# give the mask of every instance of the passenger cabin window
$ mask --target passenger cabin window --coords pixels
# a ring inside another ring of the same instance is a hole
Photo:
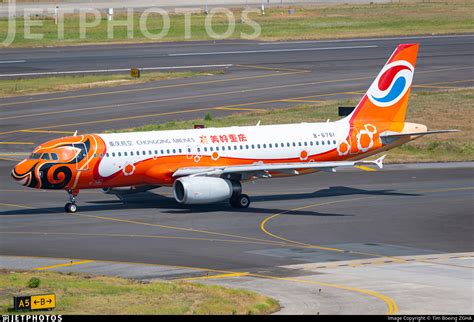
[[[50,160],[50,158],[49,154],[45,153],[43,153],[41,157],[41,159],[46,160]]]
[[[56,160],[55,161],[59,160],[58,155],[55,153],[51,153],[51,156],[52,160]]]

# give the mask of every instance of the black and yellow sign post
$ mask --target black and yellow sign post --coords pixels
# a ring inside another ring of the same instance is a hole
[[[54,294],[43,294],[45,295],[22,296],[14,296],[14,310],[38,310],[51,309],[55,308],[56,304],[56,299]]]
[[[141,74],[140,76],[141,72],[140,69],[136,68],[131,68],[130,73],[131,77],[136,78],[140,78]]]

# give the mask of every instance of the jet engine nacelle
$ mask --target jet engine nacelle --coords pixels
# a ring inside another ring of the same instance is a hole
[[[176,180],[173,185],[173,191],[176,201],[182,204],[205,204],[217,202],[229,199],[234,195],[239,195],[242,189],[239,181],[232,181],[225,179],[213,177],[183,177]]]
[[[116,187],[112,188],[110,187],[106,188],[102,188],[101,191],[106,194],[121,195],[138,193],[143,192],[156,188],[160,187],[159,186],[149,185],[145,185],[141,186],[136,186]]]

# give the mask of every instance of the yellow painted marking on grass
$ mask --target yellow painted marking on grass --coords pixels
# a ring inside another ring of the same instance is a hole
[[[40,271],[45,270],[62,267],[66,267],[71,266],[84,264],[89,263],[94,261],[92,260],[81,260],[83,261],[78,261],[74,262],[72,261],[68,263],[59,264],[47,266],[33,268],[33,270]]]
[[[250,274],[246,272],[237,272],[235,273],[222,274],[206,276],[193,277],[189,278],[177,279],[174,281],[187,281],[198,280],[217,279],[227,278],[238,277],[247,276]]]
[[[353,166],[356,168],[358,168],[365,171],[378,171],[375,169],[371,168],[367,166],[361,165],[357,166]]]
[[[1,145],[31,145],[36,143],[33,142],[16,142],[12,141],[10,142],[0,142]]]

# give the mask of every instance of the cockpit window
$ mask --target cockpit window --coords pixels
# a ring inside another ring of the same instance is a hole
[[[46,160],[50,160],[50,157],[48,153],[43,153],[41,157],[41,159]]]
[[[33,153],[30,155],[30,159],[39,159],[41,157],[41,153]]]
[[[58,155],[55,153],[51,153],[51,156],[52,160],[59,160]]]

